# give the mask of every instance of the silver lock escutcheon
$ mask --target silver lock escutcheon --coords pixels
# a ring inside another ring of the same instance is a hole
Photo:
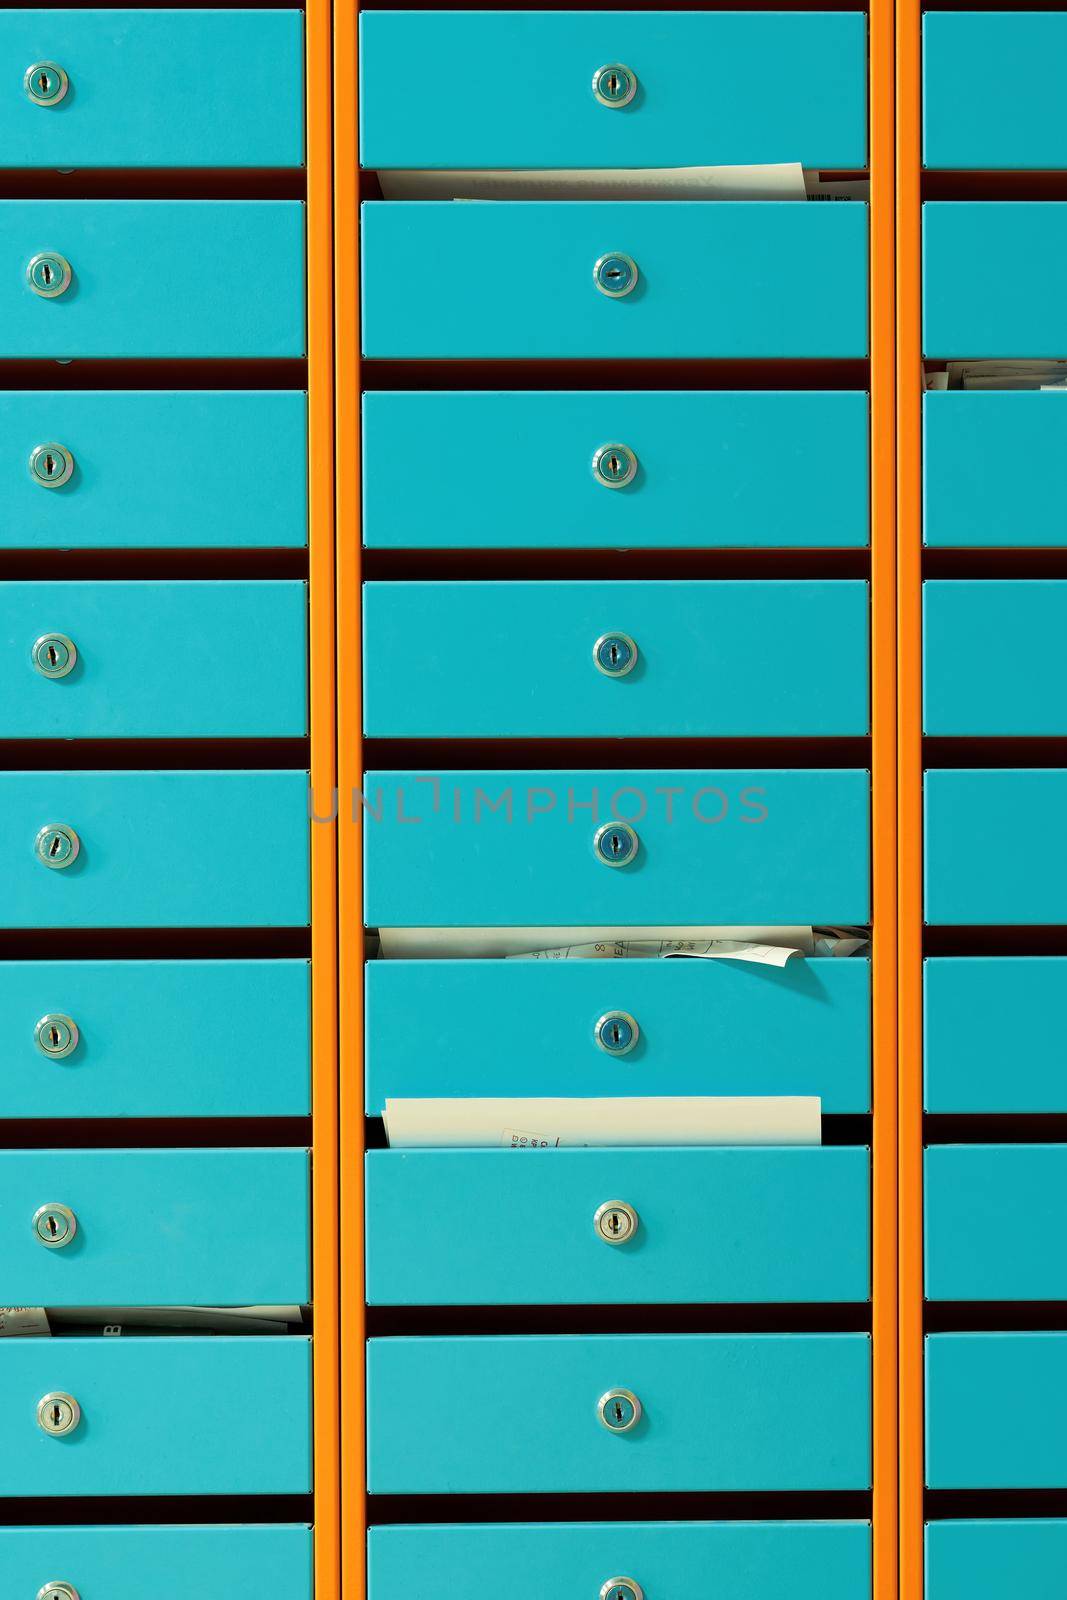
[[[611,298],[621,298],[630,294],[639,282],[639,272],[636,262],[629,255],[619,252],[611,252],[598,258],[593,267],[593,277],[596,288],[603,294]]]
[[[620,63],[613,63],[597,68],[592,80],[593,93],[598,102],[610,108],[621,108],[631,103],[637,92],[638,82],[636,74],[629,68]]]
[[[35,105],[47,108],[57,106],[66,96],[69,86],[68,74],[59,64],[49,61],[43,61],[31,65],[24,74],[24,88],[29,98]]]
[[[34,1235],[41,1244],[52,1249],[65,1247],[72,1242],[77,1233],[77,1220],[74,1212],[67,1206],[57,1203],[51,1203],[40,1207],[34,1214],[32,1224]]]
[[[627,1577],[614,1577],[607,1580],[602,1586],[599,1592],[599,1600],[644,1600],[644,1592],[641,1586],[634,1579]]]
[[[609,867],[622,867],[631,863],[636,857],[639,847],[638,835],[630,824],[623,822],[612,822],[599,826],[594,834],[593,847],[597,859]]]
[[[594,1228],[599,1238],[605,1242],[614,1245],[622,1244],[633,1238],[639,1227],[639,1217],[635,1209],[626,1202],[614,1200],[601,1204],[594,1215]]]
[[[79,1029],[72,1018],[64,1014],[50,1013],[41,1018],[36,1024],[34,1030],[34,1041],[38,1050],[49,1059],[58,1060],[71,1055],[77,1047],[80,1037]]]
[[[635,452],[626,445],[619,443],[608,443],[599,447],[593,456],[592,465],[593,474],[597,482],[607,488],[620,489],[632,482],[637,472],[638,462]]]
[[[55,442],[35,446],[29,457],[29,471],[35,483],[47,488],[58,488],[68,482],[74,470],[74,456],[67,448]]]
[[[638,661],[638,647],[632,637],[623,632],[602,634],[594,643],[592,654],[595,666],[601,674],[613,678],[622,678],[632,671]]]
[[[79,1425],[81,1418],[81,1409],[76,1399],[69,1394],[62,1392],[52,1392],[44,1396],[38,1403],[36,1410],[37,1422],[42,1431],[54,1437],[63,1437],[74,1431]]]
[[[80,839],[74,829],[64,824],[49,824],[39,830],[34,841],[35,854],[42,864],[53,870],[63,870],[73,865],[80,852]]]
[[[50,679],[61,679],[70,674],[77,664],[78,654],[75,644],[69,637],[60,633],[51,633],[40,636],[32,645],[31,657],[35,670],[44,677]]]
[[[34,293],[45,298],[55,298],[61,296],[70,286],[73,276],[73,272],[69,261],[56,251],[37,253],[27,265],[26,274],[28,283]]]
[[[614,1388],[602,1395],[597,1403],[597,1414],[602,1424],[612,1433],[623,1433],[632,1430],[640,1420],[642,1415],[641,1402],[633,1392],[623,1388]]]
[[[80,1600],[80,1594],[73,1585],[61,1580],[54,1580],[45,1584],[38,1592],[35,1600]]]
[[[594,1039],[599,1049],[612,1056],[622,1056],[633,1050],[640,1037],[640,1030],[636,1019],[630,1014],[623,1011],[611,1011],[598,1018],[594,1028]]]

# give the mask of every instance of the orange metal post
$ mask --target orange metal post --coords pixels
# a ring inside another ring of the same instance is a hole
[[[342,1408],[341,1465],[343,1594],[346,1600],[360,1600],[365,1593],[364,1339],[365,1335],[363,1250],[363,961],[360,808],[354,799],[361,787],[360,572],[360,440],[357,53],[357,0],[338,0],[334,18],[335,124],[336,423],[337,437],[337,555],[339,799],[340,1063],[342,1314]]]
[[[897,1600],[898,1546],[897,1413],[897,1077],[896,978],[896,592],[894,142],[894,0],[870,0],[870,124],[871,572],[873,1016],[872,1278],[873,1390],[873,1600]]]
[[[898,442],[899,866],[900,1205],[900,1488],[902,1600],[923,1600],[923,1443],[922,1076],[922,930],[921,557],[922,536],[921,135],[921,0],[897,0],[897,198],[898,366],[897,433]]]
[[[336,734],[333,459],[332,110],[330,91],[330,0],[307,0],[305,19],[305,63],[307,164],[309,517],[311,799],[314,815],[329,818],[336,784]],[[315,1590],[320,1597],[339,1593],[339,1269],[337,1245],[338,1187],[337,991],[337,883],[336,828],[330,821],[310,824],[312,911],[312,1215],[318,1225],[313,1229],[313,1371],[314,1393]]]

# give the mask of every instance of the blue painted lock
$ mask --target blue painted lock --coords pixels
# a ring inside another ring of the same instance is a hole
[[[307,732],[307,587],[302,581],[8,582],[0,591],[0,738],[198,738],[301,737]]]
[[[1034,358],[1055,354],[1067,347],[1067,305],[1064,301],[1059,261],[1067,241],[1067,202],[987,201],[926,202],[923,207],[924,259],[923,313],[925,354],[935,359],[980,355],[984,358]]]
[[[925,1593],[928,1600],[1002,1600],[1011,1593],[1024,1592],[1028,1600],[1059,1600],[1062,1590],[1062,1576],[1067,1557],[1067,1520],[1048,1518],[1004,1518],[985,1520],[969,1518],[929,1521],[925,1529]]]
[[[46,1588],[59,1577],[79,1600],[105,1594],[111,1600],[143,1600],[147,1585],[154,1600],[186,1600],[193,1593],[201,1600],[232,1600],[232,1595],[243,1592],[284,1595],[287,1600],[312,1600],[312,1531],[299,1525],[149,1525],[141,1526],[50,1526],[0,1528],[0,1570],[9,1594],[55,1600],[73,1600],[61,1587],[54,1594]]]
[[[361,21],[361,160],[371,168],[629,168],[781,162],[784,151],[807,166],[848,168],[866,166],[866,32],[862,15],[713,12],[387,11],[364,11]],[[419,61],[431,62],[444,92],[428,95],[399,93]]]
[[[785,968],[740,969],[734,962],[647,959],[621,963],[496,960],[378,960],[366,964],[366,1114],[381,1115],[386,1096],[600,1096],[724,1094],[819,1094],[824,1113],[858,1113],[870,1110],[870,972],[866,959],[791,960]],[[441,1029],[458,1045],[446,1064],[425,1042]]]
[[[0,548],[171,548],[302,547],[307,543],[307,401],[303,392],[265,391],[0,391]]]
[[[867,207],[863,204],[628,202],[502,202],[491,204],[370,201],[362,205],[363,351],[368,358],[666,358],[865,357],[867,350]],[[604,258],[629,257],[637,270],[628,278]]]
[[[366,1255],[369,1303],[386,1305],[503,1304],[644,1304],[866,1301],[869,1294],[868,1152],[859,1148],[548,1150],[519,1165],[509,1150],[373,1150],[367,1154]]]
[[[1067,415],[1052,392],[956,391],[928,392],[924,397],[924,540],[928,546],[1039,547],[1067,545],[1067,512],[1062,495],[1059,463],[1067,447]]]
[[[306,925],[309,915],[309,867],[307,774],[299,771],[9,772],[0,775],[0,925],[8,927],[237,927]]]
[[[0,1152],[0,1248],[5,1264],[5,1286],[15,1302],[32,1305],[139,1305],[302,1304],[309,1300],[309,1180],[307,1152],[295,1149],[99,1150],[11,1150]]]
[[[1060,957],[971,957],[927,959],[924,969],[925,993],[925,1110],[936,1113],[1067,1113],[1067,1085],[1062,1066],[1064,1013],[1067,1008],[1067,960]]]
[[[303,26],[299,10],[195,10],[16,9],[0,14],[0,57],[22,74],[21,93],[6,92],[0,105],[0,141],[6,167],[21,168],[297,167],[303,163]]]
[[[368,773],[365,778],[365,921],[372,926],[413,926],[865,924],[868,917],[868,773],[858,770],[698,771]]]
[[[1061,1489],[1067,1486],[1067,1334],[1060,1332],[935,1333],[926,1337],[926,1483],[932,1489]]]
[[[924,1154],[924,1246],[925,1292],[929,1300],[968,1301],[1067,1301],[1067,1267],[1062,1248],[1067,1219],[1067,1147],[1052,1144],[930,1146]]]
[[[299,358],[305,353],[305,268],[304,207],[297,201],[2,200],[0,214],[0,356],[10,358]]]
[[[220,1117],[308,1116],[310,1109],[310,1019],[308,962],[299,960],[41,961],[0,962],[0,1057],[15,1066],[0,1085],[0,1118]]]
[[[868,587],[863,581],[612,581],[609,571],[604,582],[371,582],[365,585],[363,606],[364,730],[368,737],[430,738],[859,735],[868,730]],[[858,670],[818,686],[794,667],[816,637],[830,638]]]
[[[728,1335],[394,1337],[371,1339],[368,1345],[368,1487],[375,1494],[608,1492],[623,1483],[633,1492],[864,1489],[870,1485],[870,1345],[866,1335]],[[420,1425],[426,1394],[434,1395],[435,1426]],[[615,1396],[623,1413],[623,1429],[615,1427]],[[635,1399],[636,1424],[625,1426]],[[535,1404],[536,1427],[529,1426],[531,1404]]]
[[[970,581],[957,579],[924,582],[923,588],[923,674],[924,732],[935,736],[1062,736],[1067,733],[1067,672],[1063,664],[1062,640],[1067,627],[1067,582],[1054,580]]]
[[[311,1487],[311,1342],[302,1336],[126,1336],[7,1340],[0,1375],[0,1496],[102,1496],[307,1494]]]
[[[714,1574],[715,1600],[864,1600],[870,1593],[870,1527],[863,1522],[754,1522],[706,1523],[675,1521],[664,1523],[641,1522],[544,1524],[390,1525],[371,1527],[368,1536],[369,1600],[400,1600],[430,1591],[446,1572],[453,1600],[495,1600],[514,1585],[515,1573],[536,1573],[539,1591],[555,1600],[578,1595],[611,1600],[681,1594],[691,1587],[696,1573]]]
[[[462,392],[372,391],[363,396],[363,537],[368,548],[560,548],[859,547],[868,543],[868,405],[866,393],[857,392]],[[840,451],[833,473],[812,473],[807,469],[831,435]],[[412,465],[413,441],[433,441],[422,471]],[[533,456],[515,445],[518,439],[533,442]]]
[[[1067,864],[1062,847],[1062,819],[1067,802],[1067,769],[932,769],[925,776],[925,915],[927,923],[1028,925],[1067,923]]]
[[[1058,73],[1067,62],[1067,18],[1062,13],[1004,9],[999,11],[928,12],[923,17],[923,133],[925,166],[958,169],[1047,169],[1067,167],[1067,140],[1053,97],[1032,93],[1032,85]],[[959,84],[994,81],[999,85],[995,118],[971,96],[959,93]]]

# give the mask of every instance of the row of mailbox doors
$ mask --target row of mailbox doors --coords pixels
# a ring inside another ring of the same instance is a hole
[[[869,731],[868,586],[861,580],[690,581],[368,582],[363,590],[364,732],[371,738],[685,737],[862,736]],[[0,738],[300,738],[307,734],[307,588],[301,581],[124,581],[5,583],[0,601]],[[1067,623],[1067,581],[946,581],[925,583],[925,732],[944,735],[1061,735],[1067,732],[1059,644]],[[182,672],[183,693],[172,693],[176,667]]]
[[[863,1303],[869,1299],[869,1155],[863,1147],[557,1150],[518,1167],[510,1150],[371,1150],[366,1169],[367,1299],[374,1305],[745,1304]],[[308,1154],[298,1149],[7,1151],[0,1166],[6,1294],[29,1306],[300,1304],[310,1302]],[[925,1155],[926,1293],[934,1301],[1067,1299],[1067,1272],[1057,1245],[1067,1213],[1063,1199],[1067,1154],[1060,1145],[932,1146]],[[622,1241],[599,1221],[615,1192],[627,1221]],[[693,1230],[702,1216],[717,1218],[716,1228],[696,1251]],[[528,1235],[515,1239],[515,1217],[537,1218]],[[247,1213],[243,1227],[226,1223]]]
[[[428,392],[372,390],[363,398],[363,538],[369,549],[500,548],[863,548],[869,543],[868,402],[866,392],[736,391]],[[299,548],[307,542],[307,398],[299,391],[0,392],[0,421],[7,466],[0,474],[0,548]],[[1067,440],[1067,418],[1053,395],[955,391],[925,395],[924,537],[928,546],[1054,546],[1067,540],[1057,464]],[[515,438],[537,440],[539,469],[522,473],[521,495],[516,493]],[[412,441],[424,441],[418,470],[411,470]],[[832,465],[812,471],[833,439]],[[137,461],[151,461],[151,473],[130,470]]]
[[[445,1572],[456,1600],[490,1600],[533,1572],[545,1593],[601,1596],[603,1600],[639,1600],[684,1592],[701,1573],[713,1574],[717,1596],[731,1600],[858,1600],[870,1593],[871,1531],[865,1522],[698,1522],[417,1525],[372,1526],[368,1542],[370,1592],[374,1600],[400,1600],[417,1592],[427,1573]],[[290,1600],[307,1600],[311,1593],[311,1530],[303,1527],[146,1527],[0,1529],[0,1569],[14,1594],[34,1596],[43,1560],[50,1570],[78,1571],[86,1600],[98,1592],[119,1600],[140,1600],[145,1572],[151,1573],[154,1600],[184,1600],[193,1591],[276,1593]],[[928,1600],[998,1600],[1025,1571],[1030,1600],[1056,1596],[1067,1548],[1067,1521],[1002,1519],[935,1522],[926,1529]],[[41,1591],[42,1600],[78,1600],[71,1586],[53,1585]],[[611,1576],[616,1573],[640,1574],[622,1589]]]
[[[514,13],[372,11],[361,18],[361,156],[366,167],[652,167],[796,160],[809,167],[853,169],[866,165],[867,30],[863,13]],[[0,104],[0,138],[13,168],[142,167],[297,168],[304,162],[303,18],[298,10],[103,11],[61,12],[28,9],[0,11],[0,52],[24,71]],[[924,18],[924,161],[933,168],[1051,168],[1067,166],[1067,146],[1053,107],[1023,89],[1067,53],[1067,28],[1061,15],[1004,13],[932,14]],[[432,61],[445,92],[414,100],[396,92],[417,57]],[[998,116],[990,120],[973,97],[958,97],[957,83],[998,80]],[[518,59],[537,91],[535,104],[510,93],[497,65]],[[241,93],[202,70],[210,59],[240,59]],[[597,74],[606,67],[623,80],[597,89]],[[689,92],[687,75],[697,61],[702,93]],[[135,82],[151,82],[150,97],[128,92]]]
[[[870,1111],[870,980],[867,960],[813,959],[751,979],[722,964],[631,960],[621,978],[590,963],[441,960],[373,961],[366,969],[366,1115],[381,1116],[386,1096],[431,1097],[440,1092],[440,1043],[427,1050],[427,1038],[455,1042],[449,1084],[458,1095],[636,1095],[655,1087],[664,1094],[792,1094],[801,1082],[831,1116]],[[0,963],[0,1056],[18,1065],[0,1088],[0,1115],[5,1118],[71,1117],[303,1117],[310,1112],[309,967],[303,960],[17,961]],[[925,1109],[934,1113],[1062,1113],[1067,1110],[1059,1047],[1067,970],[1063,958],[932,958],[925,963]],[[605,1052],[597,1022],[615,1009],[631,1018],[636,1037],[622,1056]],[[145,1018],[143,1030],[128,1027],[129,1017]],[[505,1063],[500,1058],[500,1038],[510,1039]]]
[[[368,1483],[371,1494],[611,1493],[624,1478],[628,1492],[865,1491],[870,1487],[870,1340],[863,1333],[570,1335],[376,1338],[368,1344]],[[4,1349],[2,1494],[9,1496],[304,1495],[311,1489],[310,1340],[296,1336],[124,1336],[7,1340]],[[1060,1333],[931,1334],[927,1339],[927,1481],[932,1488],[1062,1488],[1067,1480],[1064,1431],[1046,1424],[1067,1382],[1067,1335]]]
[[[660,202],[367,202],[362,206],[363,354],[368,358],[768,358],[866,358],[868,214],[864,203]],[[0,204],[0,321],[9,358],[301,358],[305,353],[305,228],[301,201],[2,200]],[[1040,356],[1067,346],[1067,320],[1053,263],[1067,231],[1067,209],[1050,202],[928,202],[925,213],[925,350],[928,355]],[[616,270],[625,273],[624,294],[604,282]],[[233,272],[234,263],[256,261],[257,273]],[[128,263],[150,260],[151,272],[130,273]]]
[[[869,919],[869,773],[848,769],[516,771],[366,774],[363,793],[334,799],[366,813],[364,918],[368,926],[702,926],[710,915],[727,925],[865,925]],[[0,908],[9,928],[299,927],[309,920],[308,779],[302,771],[9,771],[0,785]],[[1067,867],[1059,847],[1058,818],[1067,799],[1067,771],[1059,769],[932,769],[926,776],[926,915],[931,924],[1055,924],[1067,921]]]

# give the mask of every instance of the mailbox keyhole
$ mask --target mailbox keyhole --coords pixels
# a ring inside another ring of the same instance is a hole
[[[55,1217],[50,1214],[47,1219],[47,1223],[50,1234],[54,1237],[58,1235],[58,1226]]]
[[[47,73],[43,72],[38,75],[38,87],[41,94],[43,95],[48,93],[51,86],[51,80]]]
[[[47,262],[42,264],[41,275],[45,284],[51,286],[53,275],[51,267]]]
[[[61,1422],[62,1414],[61,1409],[58,1404],[53,1404],[51,1411],[51,1417],[53,1426],[58,1428]]]
[[[614,1405],[614,1412],[616,1421],[620,1423],[623,1419],[623,1410],[620,1402],[616,1401]]]
[[[53,858],[57,856],[61,847],[61,839],[58,834],[53,836],[52,840],[49,847],[49,855]]]
[[[618,857],[621,851],[621,840],[618,834],[612,834],[611,839],[611,849],[614,856]]]

